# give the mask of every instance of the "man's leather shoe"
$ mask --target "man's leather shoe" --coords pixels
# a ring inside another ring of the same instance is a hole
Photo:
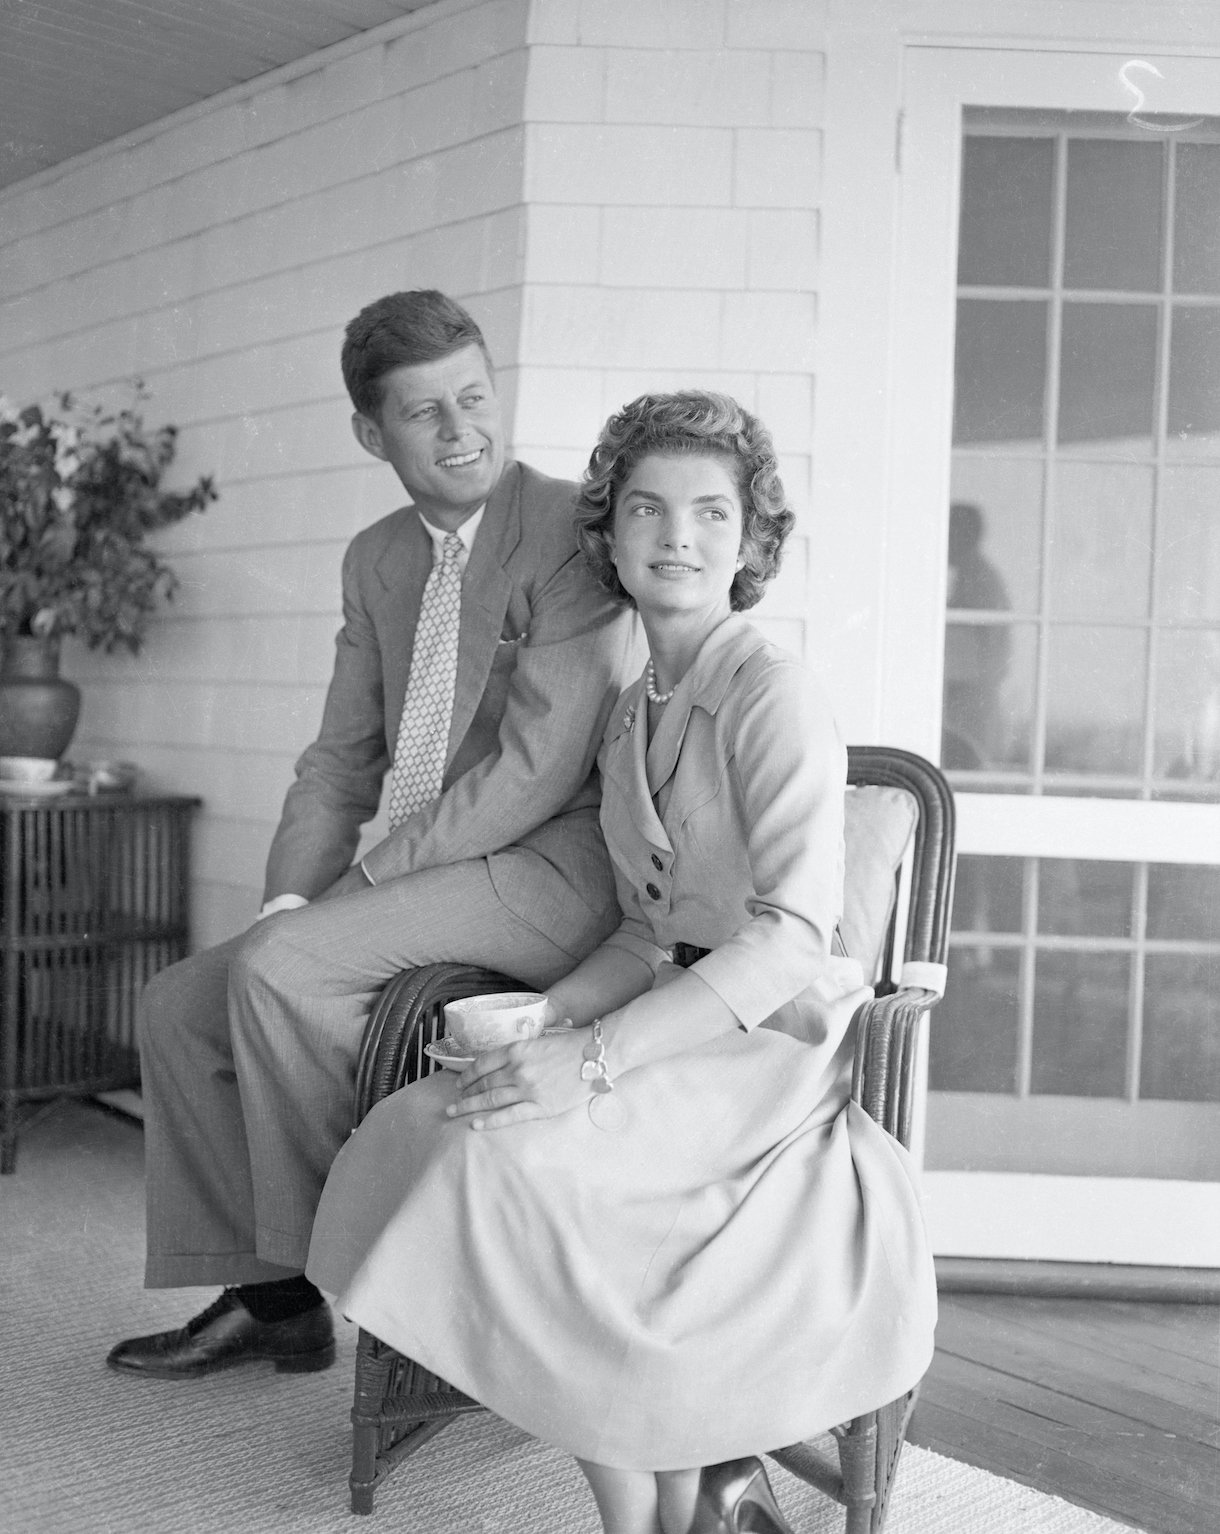
[[[250,1361],[272,1360],[278,1372],[313,1372],[328,1369],[336,1357],[330,1308],[325,1302],[299,1315],[276,1322],[258,1322],[233,1288],[228,1289],[183,1328],[121,1341],[106,1358],[107,1367],[119,1371],[167,1379],[194,1378]]]

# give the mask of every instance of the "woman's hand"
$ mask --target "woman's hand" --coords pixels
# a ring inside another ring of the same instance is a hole
[[[548,1034],[481,1053],[460,1075],[460,1097],[446,1110],[450,1117],[468,1119],[473,1130],[501,1128],[524,1120],[554,1117],[587,1100],[591,1094],[588,1082],[581,1079],[584,1045],[590,1037],[588,1029],[575,1029],[569,1034]]]
[[[571,1017],[564,1015],[564,1011],[548,994],[543,1021],[544,1029],[564,1028],[571,1029],[574,1025]]]

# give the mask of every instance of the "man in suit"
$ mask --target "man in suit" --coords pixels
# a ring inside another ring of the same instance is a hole
[[[122,1341],[106,1361],[120,1372],[188,1378],[258,1358],[299,1373],[327,1367],[335,1355],[329,1307],[303,1274],[316,1204],[330,1164],[350,1127],[355,1062],[366,1016],[381,986],[401,968],[449,958],[504,970],[541,989],[568,971],[618,924],[613,879],[599,831],[596,755],[609,710],[635,667],[633,620],[595,585],[575,547],[571,518],[575,486],[505,460],[504,433],[486,345],[472,317],[442,293],[396,293],[367,306],[347,328],[342,361],[358,442],[394,470],[413,503],[369,527],[351,542],[343,566],[343,621],[320,733],[300,759],[269,854],[263,909],[251,931],[161,972],[146,989],[140,1016],[148,1182],[147,1287],[226,1285],[220,1298],[180,1329]],[[352,867],[361,825],[375,815],[388,771],[390,833]]]

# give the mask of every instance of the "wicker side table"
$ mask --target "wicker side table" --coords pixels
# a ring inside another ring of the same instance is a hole
[[[189,822],[199,800],[184,796],[70,795],[54,798],[0,797],[0,1174],[15,1169],[17,1132],[39,1105],[65,1095],[83,1096],[139,1084],[139,1064],[134,1032],[135,1006],[145,982],[158,970],[186,955],[188,940]]]

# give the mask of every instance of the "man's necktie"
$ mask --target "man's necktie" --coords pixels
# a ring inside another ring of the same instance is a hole
[[[454,532],[445,537],[440,557],[434,564],[425,587],[417,626],[407,688],[395,749],[388,814],[390,829],[396,828],[414,812],[436,800],[441,790],[451,721],[457,668],[462,574],[457,560],[463,544]]]

